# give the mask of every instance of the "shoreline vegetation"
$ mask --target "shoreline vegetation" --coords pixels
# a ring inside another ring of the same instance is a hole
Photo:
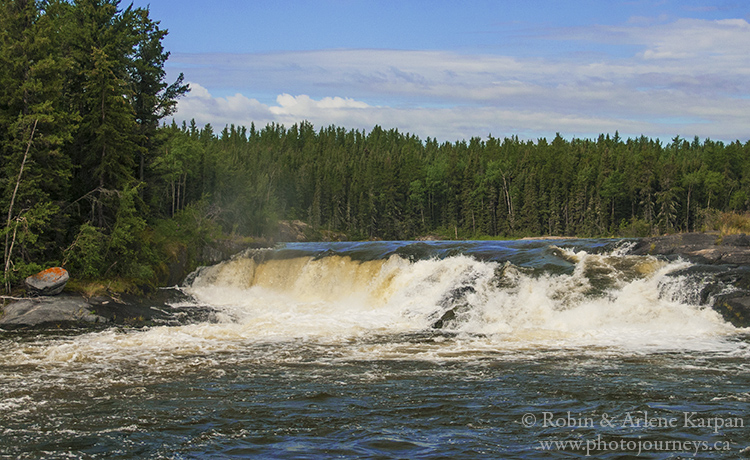
[[[539,235],[590,237],[642,237],[689,232],[750,233],[750,143],[674,138],[667,142],[643,137],[623,139],[617,132],[592,139],[565,138],[522,140],[516,136],[443,142],[377,126],[368,131],[332,126],[316,128],[306,121],[289,126],[224,126],[217,133],[210,124],[168,122],[178,99],[189,91],[181,74],[175,82],[166,82],[164,66],[170,54],[161,45],[167,33],[143,8],[121,7],[119,0],[93,0],[36,2],[16,0],[0,5],[0,55],[5,64],[0,70],[0,205],[4,218],[3,282],[6,295],[21,296],[23,278],[51,266],[62,266],[71,274],[68,290],[94,295],[104,292],[148,293],[174,282],[197,265],[218,261],[245,247],[295,239],[320,240],[515,239]]]

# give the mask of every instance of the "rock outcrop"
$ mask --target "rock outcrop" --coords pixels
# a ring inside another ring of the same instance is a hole
[[[713,308],[722,315],[723,318],[737,327],[750,327],[750,292],[736,292],[731,294],[719,296],[714,303]]]
[[[193,271],[197,266],[213,265],[229,259],[233,256],[247,249],[266,248],[271,246],[266,240],[257,240],[246,238],[230,238],[212,241],[198,248],[189,248],[177,243],[171,248],[166,265],[166,277],[159,282],[167,286],[175,286],[180,285],[187,275]]]
[[[274,239],[279,242],[302,242],[311,241],[310,237],[314,232],[308,224],[299,220],[289,220],[285,221],[279,221],[278,224],[277,233]]]
[[[750,238],[746,234],[721,236],[714,234],[690,233],[639,239],[628,253],[635,255],[652,255],[670,258],[681,257],[696,263],[684,274],[701,277],[703,285],[700,295],[701,304],[710,305],[728,321],[738,327],[750,327]],[[215,313],[209,308],[186,308],[170,307],[166,298],[161,299],[96,297],[87,299],[79,295],[63,294],[52,297],[47,294],[63,289],[58,285],[53,288],[39,287],[38,292],[44,293],[37,297],[19,300],[4,307],[0,315],[0,329],[62,327],[108,327],[115,325],[146,326],[156,324],[184,324],[189,322],[210,320]],[[435,321],[433,327],[441,327],[447,322],[454,320],[461,311],[460,305],[451,305]],[[181,295],[178,289],[158,291],[164,295]],[[67,278],[67,273],[56,272],[60,279]],[[182,273],[175,273],[174,282],[183,277]],[[223,258],[227,255],[222,252],[217,258]]]
[[[689,233],[643,238],[630,250],[630,254],[663,256],[669,258],[681,257],[699,265],[691,270],[695,272],[700,272],[705,275],[706,283],[701,296],[701,300],[708,303],[728,321],[737,327],[750,327],[750,237],[744,234],[721,236],[717,234],[701,233]]]
[[[14,302],[5,307],[0,318],[0,327],[5,328],[34,327],[44,325],[94,324],[107,322],[105,318],[94,313],[84,298],[77,296],[62,295],[54,297],[45,296],[21,300]]]
[[[104,296],[98,296],[87,299],[79,295],[69,294],[63,294],[56,296],[43,296],[18,300],[4,307],[0,316],[0,329],[22,329],[76,327],[92,328],[116,326],[127,326],[174,325],[211,320],[213,313],[213,309],[192,307],[188,308],[173,307],[162,301],[137,298],[115,298]],[[180,295],[179,291],[172,291],[170,295]]]
[[[646,255],[679,256],[696,263],[707,264],[750,264],[750,237],[744,234],[721,236],[717,234],[703,233],[687,233],[645,238],[638,241],[629,253],[637,255]]]

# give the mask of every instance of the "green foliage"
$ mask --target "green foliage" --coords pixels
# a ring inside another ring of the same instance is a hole
[[[28,269],[67,260],[84,277],[127,276],[145,279],[152,275],[153,259],[146,236],[147,209],[141,199],[143,189],[136,181],[144,178],[143,159],[156,150],[158,121],[175,110],[175,98],[187,92],[181,76],[172,86],[164,82],[164,64],[168,56],[160,45],[165,34],[143,9],[130,7],[121,10],[118,0],[45,1],[11,0],[0,3],[0,134],[0,207],[6,217],[3,230],[6,286],[19,280]]]
[[[541,235],[584,236],[642,236],[659,233],[697,230],[741,224],[716,224],[727,210],[741,216],[750,210],[750,143],[673,139],[667,144],[644,137],[624,140],[619,135],[567,140],[558,134],[553,140],[522,141],[517,137],[460,140],[443,143],[376,126],[369,132],[330,126],[317,130],[309,123],[255,127],[227,126],[217,133],[210,124],[200,128],[193,122],[159,127],[159,123],[175,109],[176,98],[188,92],[181,75],[171,84],[165,81],[164,65],[169,55],[161,45],[166,33],[144,8],[121,8],[118,0],[43,1],[11,0],[0,3],[0,206],[2,212],[6,286],[16,283],[32,270],[52,263],[65,265],[74,277],[128,279],[127,285],[153,285],[166,279],[170,263],[181,262],[184,254],[189,265],[197,261],[203,248],[221,238],[276,237],[282,220],[303,220],[313,228],[308,232],[325,238],[406,239],[427,235],[445,238],[510,238]]]
[[[203,200],[192,204],[177,213],[173,218],[161,219],[154,223],[154,241],[161,246],[167,246],[173,241],[184,245],[192,250],[197,250],[209,243],[222,237],[221,227],[215,222],[215,210],[204,200]]]
[[[703,209],[748,209],[747,191],[737,188],[739,183],[749,183],[750,145],[737,142],[728,146],[712,141],[687,143],[678,138],[666,146],[648,138],[626,139],[601,135],[596,141],[581,139],[566,140],[558,135],[551,143],[541,138],[536,143],[515,138],[461,141],[440,144],[428,138],[424,143],[414,136],[376,127],[369,133],[331,127],[315,132],[305,123],[287,128],[273,124],[260,131],[228,126],[217,136],[210,132],[196,134],[194,129],[171,130],[173,137],[200,138],[203,155],[210,155],[218,173],[212,182],[203,180],[203,196],[218,209],[217,221],[227,233],[274,236],[274,219],[304,219],[318,231],[343,232],[354,238],[400,239],[432,234],[450,238],[509,237],[551,235],[601,236],[618,235],[629,236],[693,230]],[[722,163],[715,162],[716,156],[731,157]]]
[[[96,227],[88,223],[84,223],[79,227],[78,232],[73,242],[65,251],[65,257],[63,264],[73,277],[86,278],[95,278],[102,275],[104,266],[106,262],[104,249],[106,242],[106,236]]]
[[[87,278],[102,276],[115,275],[130,278],[141,278],[146,279],[154,274],[148,268],[150,263],[148,251],[148,247],[143,245],[146,228],[146,222],[135,210],[136,189],[125,189],[119,196],[119,204],[112,232],[105,232],[100,228],[90,223],[85,223],[81,225],[73,242],[65,251],[65,265],[71,273]]]
[[[146,279],[153,275],[149,268],[150,261],[149,246],[143,244],[146,227],[146,221],[136,209],[137,189],[126,187],[120,194],[118,207],[114,224],[108,236],[108,240],[105,249],[105,258],[116,261],[106,270],[114,270],[116,274],[127,277]]]
[[[160,286],[166,283],[170,273],[169,264],[184,264],[183,270],[193,270],[202,259],[202,252],[214,243],[223,239],[224,235],[215,220],[214,209],[204,200],[189,205],[184,209],[179,211],[171,218],[160,219],[154,222],[153,228],[150,239],[152,248],[156,257],[154,265],[155,279]]]
[[[709,210],[702,210],[701,217],[702,230],[713,232],[717,232],[722,237],[726,235],[745,233],[750,235],[750,212],[744,212]]]
[[[652,231],[652,226],[646,220],[639,218],[635,218],[629,221],[622,220],[619,230],[619,234],[624,237],[645,237],[650,235]]]

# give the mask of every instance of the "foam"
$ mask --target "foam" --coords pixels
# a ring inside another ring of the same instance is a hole
[[[213,307],[217,312],[212,322],[126,331],[112,330],[53,340],[5,346],[4,364],[18,365],[54,363],[89,369],[134,365],[160,372],[171,372],[191,366],[211,366],[220,355],[232,354],[233,359],[286,360],[308,345],[330,347],[331,359],[468,359],[541,350],[583,349],[603,353],[648,353],[669,350],[716,350],[733,353],[740,342],[730,340],[739,332],[711,309],[694,303],[696,285],[674,273],[690,265],[684,261],[664,262],[651,257],[562,251],[575,265],[573,272],[561,274],[540,273],[505,264],[477,260],[465,255],[411,262],[395,255],[379,260],[359,261],[340,255],[257,261],[250,255],[202,270],[185,291],[194,297],[196,305]],[[432,326],[451,308],[454,313],[438,330]],[[412,336],[427,337],[422,341],[407,339]]]

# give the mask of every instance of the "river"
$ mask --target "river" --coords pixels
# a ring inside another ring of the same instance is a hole
[[[175,290],[174,305],[214,309],[208,320],[178,325],[96,331],[0,331],[0,458],[214,459],[231,458],[406,458],[410,459],[543,458],[734,458],[750,456],[750,330],[732,327],[709,307],[701,291],[707,280],[686,261],[626,255],[627,240],[551,240],[432,242],[296,243],[269,250],[253,250],[224,263],[196,271],[185,286]]]

